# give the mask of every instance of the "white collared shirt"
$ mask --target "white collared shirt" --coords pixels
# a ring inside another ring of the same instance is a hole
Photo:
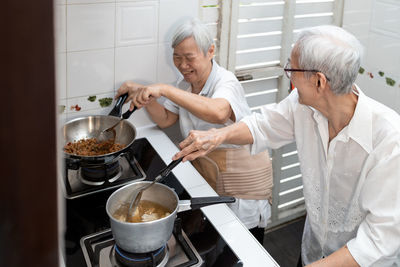
[[[302,258],[306,265],[329,255],[346,244],[354,259],[362,266],[400,266],[400,117],[396,112],[366,96],[357,87],[359,94],[355,112],[350,123],[329,143],[328,121],[320,112],[308,106],[299,103],[297,90],[293,91],[289,96],[279,103],[264,108],[261,114],[254,114],[243,119],[251,131],[254,141],[251,148],[253,154],[271,148],[277,148],[296,141],[302,176],[307,217],[303,233]]]
[[[211,98],[222,98],[228,100],[237,121],[241,120],[243,117],[252,114],[246,101],[243,88],[233,73],[221,67],[213,60],[213,65],[209,76],[199,95]],[[270,205],[268,200],[253,200],[236,198],[237,201],[228,205],[239,218],[247,228],[262,227],[266,227],[270,214]],[[214,124],[200,119],[185,109],[180,107],[170,100],[166,99],[163,105],[167,109],[172,112],[179,115],[180,129],[183,137],[186,138],[191,130],[208,130],[212,128],[221,128],[235,123],[229,119],[225,124]],[[191,85],[181,78],[177,83],[177,87],[191,93],[192,91]],[[224,144],[218,148],[237,148],[237,145]]]

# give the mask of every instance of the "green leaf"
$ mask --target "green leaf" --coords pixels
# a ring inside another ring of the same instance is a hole
[[[364,73],[365,69],[362,67],[359,68],[359,73],[362,74]]]
[[[394,82],[396,81],[388,77],[386,77],[386,83],[391,86],[394,86],[396,82]]]
[[[60,114],[64,112],[66,107],[65,105],[59,105],[58,108],[58,110]]]
[[[380,71],[378,73],[382,78],[384,76],[384,72]]]
[[[94,102],[96,100],[96,96],[89,96],[87,100],[91,102]]]
[[[106,107],[110,105],[111,105],[112,101],[112,98],[108,97],[106,98],[102,98],[98,100],[100,104],[101,107]]]

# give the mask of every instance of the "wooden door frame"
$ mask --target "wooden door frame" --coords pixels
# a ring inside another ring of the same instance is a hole
[[[0,109],[1,132],[0,137],[1,142],[0,221],[0,266],[59,266],[57,209],[56,132],[54,50],[53,0],[39,0],[35,1],[27,0],[6,0],[2,6],[0,14],[2,39],[0,43],[1,57],[1,88],[2,95]]]

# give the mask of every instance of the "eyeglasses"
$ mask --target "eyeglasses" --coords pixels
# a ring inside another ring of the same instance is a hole
[[[290,59],[288,59],[288,60],[284,67],[285,74],[289,80],[291,77],[291,72],[315,72],[315,73],[319,72],[323,74],[323,73],[318,70],[310,70],[298,69],[294,69],[290,68]],[[330,80],[324,73],[324,75],[329,82]]]

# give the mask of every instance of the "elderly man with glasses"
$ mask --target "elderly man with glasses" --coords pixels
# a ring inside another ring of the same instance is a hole
[[[209,152],[222,143],[251,144],[252,154],[269,148],[277,149],[296,140],[303,181],[303,189],[307,214],[303,235],[301,255],[302,264],[313,266],[400,266],[400,117],[396,112],[366,96],[355,83],[362,54],[362,46],[356,38],[341,28],[333,26],[321,26],[303,30],[293,48],[289,61],[284,70],[295,87],[288,97],[276,105],[263,108],[262,114],[253,114],[228,127],[206,131],[192,131],[180,145],[182,150],[173,157],[176,158],[184,156],[184,160],[192,160]]]

